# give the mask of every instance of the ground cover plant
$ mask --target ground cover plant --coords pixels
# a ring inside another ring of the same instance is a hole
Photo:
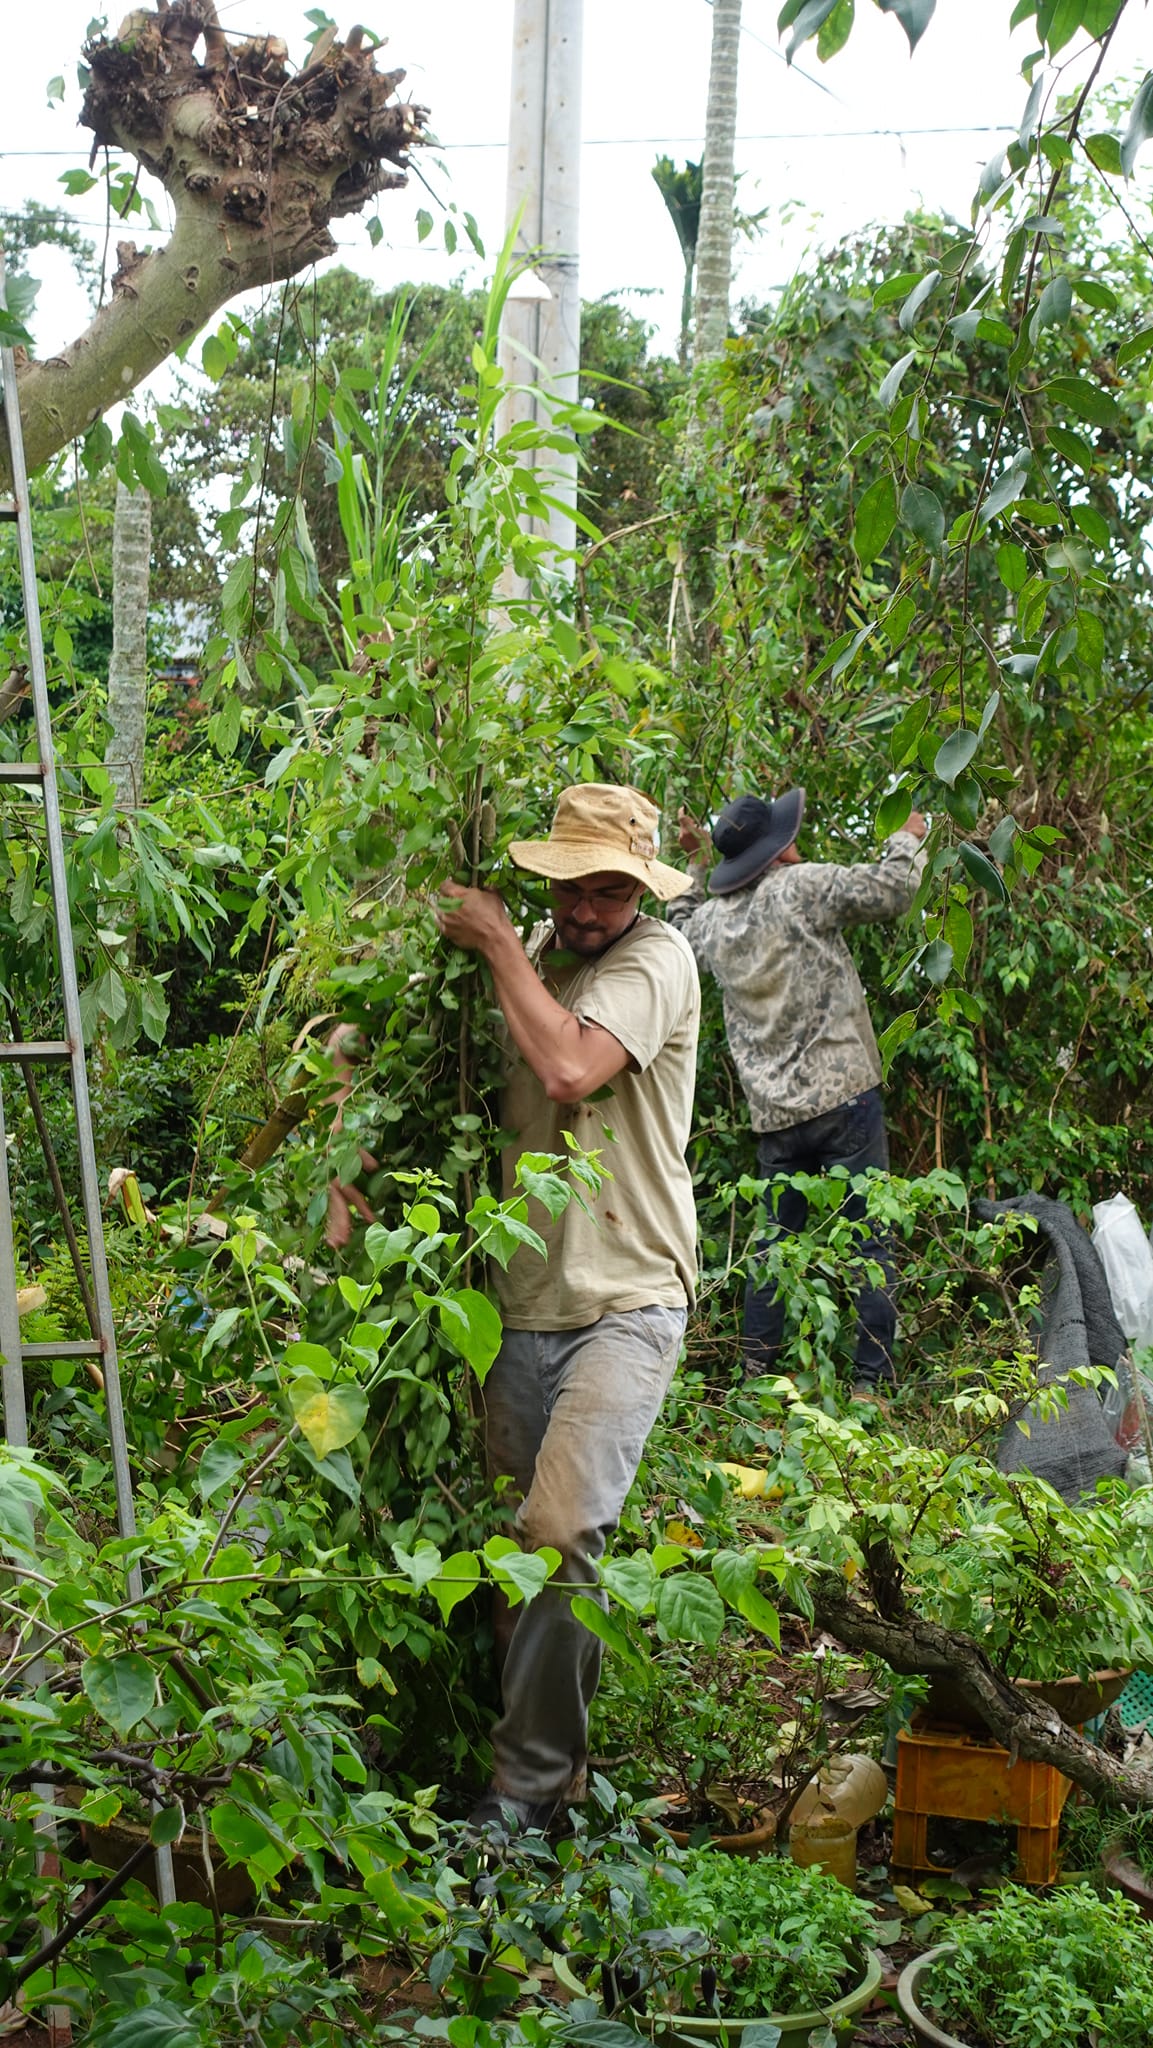
[[[929,2013],[971,2048],[1042,2048],[1056,2037],[1076,2048],[1096,2040],[1106,2048],[1136,2048],[1148,2035],[1149,1998],[1153,1992],[1153,1941],[1135,1906],[1115,1896],[1104,1900],[1087,1886],[1070,1886],[1045,1899],[1008,1885],[985,1911],[956,1920],[949,1945],[920,1981]]]
[[[874,1921],[869,1906],[827,1875],[770,1858],[735,1858],[708,1850],[688,1853],[684,1864],[659,1871],[649,1880],[647,1905],[632,1917],[632,1944],[646,1950],[654,1978],[663,1981],[657,2002],[738,2019],[779,2012],[817,2010],[834,2002],[847,1987],[846,1978],[865,1947]]]

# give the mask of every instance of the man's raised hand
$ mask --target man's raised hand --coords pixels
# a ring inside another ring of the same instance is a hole
[[[495,891],[464,887],[452,881],[445,881],[439,887],[435,916],[439,933],[452,943],[467,949],[487,952],[492,944],[500,942],[510,928],[510,921],[502,897]]]

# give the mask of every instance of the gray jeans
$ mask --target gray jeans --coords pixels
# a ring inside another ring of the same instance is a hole
[[[605,1316],[586,1328],[557,1331],[505,1331],[500,1352],[485,1382],[486,1454],[490,1478],[509,1474],[523,1497],[516,1518],[516,1533],[525,1549],[554,1546],[562,1556],[556,1579],[587,1590],[598,1601],[596,1565],[616,1524],[676,1366],[687,1317],[687,1310],[653,1306]],[[587,1711],[599,1679],[601,1643],[572,1616],[569,1595],[551,1583],[533,1601],[517,1608],[502,1674],[504,1712],[493,1733],[494,1784],[513,1797],[538,1803],[562,1796],[584,1769],[587,1752]]]

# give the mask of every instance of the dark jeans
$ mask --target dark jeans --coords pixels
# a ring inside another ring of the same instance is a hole
[[[871,1166],[888,1170],[889,1158],[880,1088],[870,1089],[814,1119],[758,1136],[757,1177],[766,1180],[799,1172],[815,1174],[839,1165],[855,1176]],[[841,1213],[860,1224],[859,1256],[875,1261],[885,1273],[884,1286],[862,1285],[857,1298],[858,1325],[854,1355],[854,1379],[873,1384],[894,1378],[892,1361],[896,1319],[891,1290],[896,1276],[889,1239],[867,1220],[863,1196],[848,1192]],[[758,1287],[750,1276],[746,1293],[744,1331],[745,1373],[748,1378],[777,1371],[786,1307],[773,1282]],[[771,1259],[771,1245],[782,1235],[799,1235],[806,1223],[808,1205],[803,1194],[787,1184],[765,1191],[769,1231],[759,1250],[762,1265]]]

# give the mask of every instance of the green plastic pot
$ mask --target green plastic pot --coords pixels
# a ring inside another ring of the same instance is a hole
[[[881,1983],[884,1965],[876,1951],[863,1956],[864,1972],[859,1982],[846,1994],[826,2009],[786,2014],[769,2014],[743,2020],[727,2020],[676,2014],[645,2015],[644,2034],[671,2046],[684,2042],[687,2048],[704,2048],[704,2044],[716,2044],[716,2048],[739,2048],[745,2027],[770,2023],[780,2029],[779,2048],[807,2048],[811,2031],[830,2025],[839,2044],[848,2044],[853,2034],[855,2016],[873,1999]],[[572,1969],[568,1956],[554,1955],[552,1968],[558,1983],[572,1996],[588,1997],[588,1989]]]
[[[899,2008],[920,2048],[970,2048],[968,2044],[937,2026],[921,2009],[918,1998],[918,1989],[922,1978],[929,1973],[936,1960],[953,1953],[953,1944],[945,1943],[927,1950],[908,1964],[898,1977],[897,1992]]]

